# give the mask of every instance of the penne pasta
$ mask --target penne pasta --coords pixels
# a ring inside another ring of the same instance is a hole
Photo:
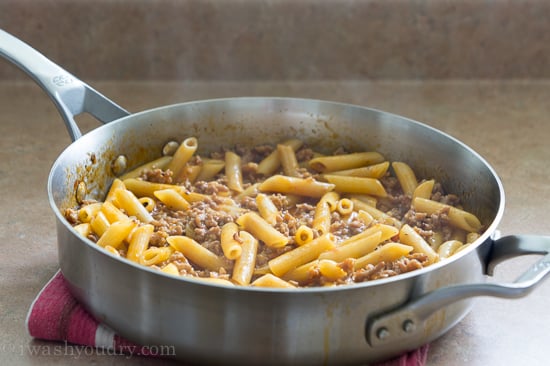
[[[239,234],[239,230],[238,225],[232,222],[229,222],[222,226],[220,239],[221,247],[225,255],[228,259],[233,260],[237,259],[241,256],[242,250],[242,245],[241,247],[242,240]]]
[[[225,172],[227,179],[227,186],[234,191],[239,192],[243,192],[243,183],[241,165],[241,158],[236,154],[228,150],[225,154]]]
[[[145,223],[149,223],[154,220],[151,215],[139,201],[137,197],[133,193],[128,190],[124,189],[117,189],[115,192],[115,197],[116,201],[120,208],[123,208],[129,215],[134,216],[142,222]]]
[[[190,208],[190,203],[181,196],[176,190],[172,189],[163,189],[154,192],[154,196],[163,203],[167,206],[175,210],[186,210]]]
[[[102,204],[100,210],[105,216],[109,223],[113,223],[118,221],[122,221],[129,220],[129,217],[118,208],[112,203],[108,201]]]
[[[90,224],[92,231],[99,237],[100,237],[106,232],[110,225],[110,223],[103,212],[99,211],[96,215],[91,221]]]
[[[269,176],[274,174],[279,168],[281,163],[280,161],[279,154],[277,150],[275,150],[258,164],[257,173],[265,176]],[[297,151],[303,144],[303,142],[297,139],[291,139],[281,143],[281,145],[289,146],[294,150],[292,151]]]
[[[183,236],[170,236],[166,240],[173,249],[180,252],[191,261],[211,271],[217,271],[221,268],[228,268],[228,264],[215,254],[189,237]]]
[[[147,224],[142,226],[135,228],[131,235],[128,247],[126,258],[136,263],[140,263],[144,252],[148,249],[150,239],[153,233],[154,229],[153,225]]]
[[[418,197],[429,199],[431,198],[431,196],[435,182],[434,180],[428,180],[419,184],[415,189],[413,193],[412,198],[413,200]]]
[[[100,211],[103,204],[98,202],[99,203],[94,203],[83,206],[78,210],[78,217],[81,222],[85,223],[89,223],[97,214]]]
[[[277,208],[270,198],[266,194],[259,193],[256,197],[256,202],[260,215],[271,225],[275,225],[277,221],[277,217],[279,216],[279,212]]]
[[[240,239],[242,242],[242,253],[235,261],[232,277],[232,280],[241,285],[246,285],[250,284],[254,271],[256,263],[256,258],[258,247],[258,240],[249,233],[245,231],[241,231],[239,235]]]
[[[299,245],[303,245],[307,243],[308,243],[314,239],[314,235],[313,230],[309,227],[305,225],[300,225],[296,231],[295,238],[296,243]]]
[[[412,246],[392,242],[383,245],[378,249],[364,256],[357,259],[354,264],[354,269],[364,268],[368,265],[375,265],[381,262],[392,262],[401,258],[409,254],[413,250]]]
[[[352,241],[344,245],[341,245],[334,248],[319,255],[319,259],[334,260],[332,261],[341,262],[348,258],[358,258],[371,252],[381,243],[382,232],[376,232],[371,235]]]
[[[347,198],[343,198],[338,201],[338,203],[336,209],[341,215],[349,215],[353,212],[354,208],[353,201]]]
[[[131,178],[123,181],[127,189],[136,195],[136,197],[154,197],[154,192],[157,191],[167,189],[173,189],[177,191],[180,195],[190,202],[196,202],[205,200],[207,196],[203,194],[188,191],[182,186],[170,184],[155,183]]]
[[[420,197],[416,197],[412,202],[412,206],[416,211],[431,214],[444,210],[448,211],[449,220],[451,225],[469,232],[476,232],[480,231],[482,226],[478,218],[471,213],[462,210],[455,207],[431,200]]]
[[[386,161],[381,163],[371,165],[363,167],[352,169],[336,171],[331,172],[330,174],[335,175],[340,175],[356,177],[365,177],[379,179],[385,176],[390,166],[390,162]]]
[[[222,160],[212,159],[203,159],[203,162],[199,172],[196,178],[196,181],[207,181],[211,180],[224,169],[226,163]]]
[[[139,263],[146,266],[150,266],[159,264],[165,261],[169,258],[173,251],[172,247],[150,247],[143,252],[139,259]]]
[[[367,194],[382,197],[386,197],[387,195],[386,190],[378,179],[370,178],[333,175],[326,174],[322,177],[330,183],[334,185],[334,190],[343,193],[350,193]]]
[[[312,178],[305,178],[307,179],[300,178],[288,177],[281,175],[275,175],[268,178],[261,183],[258,189],[263,192],[273,192],[295,194],[310,197],[320,197],[334,189],[334,184],[319,182]]]
[[[381,163],[385,160],[383,156],[377,152],[362,152],[358,153],[318,157],[309,161],[309,166],[316,171],[323,173],[358,168],[363,166]]]
[[[248,212],[236,219],[237,224],[241,226],[244,230],[249,232],[268,246],[270,247],[277,248],[284,247],[288,243],[289,239],[270,225],[270,224],[257,214],[253,212]]]
[[[139,201],[148,212],[151,213],[154,209],[156,206],[155,200],[153,198],[149,197],[142,197],[138,199]]]
[[[334,247],[333,239],[331,234],[325,234],[304,245],[298,247],[279,256],[272,259],[268,262],[271,272],[280,277],[290,270],[310,261],[317,258],[319,254]]]
[[[97,244],[102,247],[109,245],[117,250],[121,246],[123,242],[134,228],[136,225],[136,223],[130,220],[125,220],[123,221],[119,221],[112,224],[108,227],[98,240]]]
[[[401,243],[409,245],[413,247],[415,252],[427,254],[426,255],[428,258],[429,263],[434,263],[439,260],[437,253],[433,250],[431,246],[409,225],[406,224],[401,227],[399,234],[399,238]]]
[[[331,212],[329,204],[325,200],[321,199],[317,204],[315,210],[312,226],[313,229],[317,231],[317,233],[321,235],[326,234],[330,232],[331,220]]]
[[[283,171],[284,175],[294,177],[299,177],[298,171],[299,167],[296,157],[294,149],[289,145],[277,144],[277,150],[279,158]]]
[[[409,165],[403,162],[392,162],[392,167],[399,182],[403,191],[407,195],[412,196],[415,190],[418,185],[417,179],[413,171]]]
[[[167,167],[167,170],[171,170],[173,172],[173,176],[176,182],[181,182],[185,166],[194,154],[198,146],[198,140],[194,137],[189,137],[184,140],[180,145],[174,154]]]
[[[141,175],[144,170],[159,169],[165,169],[169,164],[172,159],[172,156],[163,156],[147,163],[143,164],[128,172],[120,176],[119,179],[121,181],[131,178],[137,178]],[[123,188],[121,187],[115,187],[118,188]]]
[[[440,245],[437,251],[438,254],[440,259],[444,259],[448,258],[454,254],[458,248],[462,246],[464,244],[463,243],[457,240],[449,240],[451,241],[447,241]]]
[[[254,281],[251,285],[254,286],[258,287],[281,288],[295,288],[295,286],[284,280],[271,274],[265,274]]]

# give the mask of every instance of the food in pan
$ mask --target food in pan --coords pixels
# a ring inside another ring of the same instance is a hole
[[[462,208],[456,195],[446,193],[441,185],[433,179],[419,180],[406,162],[389,162],[378,152],[350,152],[342,148],[330,155],[321,155],[298,139],[292,139],[278,144],[222,149],[205,156],[197,154],[199,140],[190,136],[180,144],[172,142],[163,147],[164,156],[141,166],[115,179],[103,202],[83,201],[80,206],[66,210],[65,216],[78,232],[113,254],[176,276],[189,276],[228,285],[245,285],[275,287],[303,287],[341,285],[385,278],[425,267],[442,260],[463,249],[481,234],[483,226],[476,216]]]

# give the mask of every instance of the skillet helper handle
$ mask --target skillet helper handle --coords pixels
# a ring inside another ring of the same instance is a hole
[[[63,118],[72,141],[76,141],[82,134],[75,121],[74,117],[84,112],[88,112],[103,123],[107,123],[130,114],[128,112],[62,68],[51,61],[39,52],[27,44],[6,32],[0,29],[0,55],[24,71],[50,96]]]
[[[422,333],[426,322],[432,314],[448,305],[464,299],[480,296],[487,296],[505,298],[518,298],[528,295],[550,272],[550,237],[524,235],[526,236],[506,236],[492,242],[492,246],[487,263],[487,274],[492,275],[494,267],[500,262],[513,257],[529,254],[541,254],[546,255],[531,266],[518,278],[512,283],[483,283],[458,285],[450,286],[435,290],[419,297],[395,309],[377,316],[367,321],[366,336],[368,343],[373,346],[395,343]]]

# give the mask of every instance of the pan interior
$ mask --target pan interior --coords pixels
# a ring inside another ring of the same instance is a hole
[[[379,151],[390,161],[404,161],[412,166],[419,178],[434,178],[441,182],[447,191],[460,195],[466,209],[479,216],[484,224],[491,224],[502,210],[503,193],[500,181],[490,166],[476,153],[458,140],[428,126],[403,117],[372,109],[344,104],[313,100],[286,98],[232,98],[186,103],[157,108],[129,116],[93,130],[69,146],[59,157],[52,169],[49,181],[49,194],[56,212],[60,217],[63,209],[75,205],[75,194],[82,181],[87,187],[87,198],[102,199],[110,184],[115,177],[111,170],[111,163],[119,154],[128,158],[128,169],[161,156],[163,144],[173,140],[180,142],[186,137],[195,136],[199,142],[198,154],[204,154],[224,147],[231,148],[238,144],[245,145],[274,144],[289,138],[299,138],[319,152],[330,153],[342,146],[351,151]]]

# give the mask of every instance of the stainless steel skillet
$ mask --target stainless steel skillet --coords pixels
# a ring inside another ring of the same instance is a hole
[[[59,263],[75,294],[97,319],[109,325],[122,335],[139,343],[174,346],[179,359],[206,363],[277,364],[357,364],[385,359],[435,339],[463,318],[471,308],[471,296],[521,297],[531,291],[548,272],[549,259],[544,257],[513,284],[486,284],[483,276],[504,258],[527,253],[548,253],[550,241],[542,237],[511,236],[495,240],[491,239],[504,212],[504,192],[498,176],[483,158],[456,139],[420,123],[395,115],[363,107],[322,101],[284,98],[238,98],[192,102],[158,108],[131,115],[26,45],[0,30],[0,54],[29,73],[53,99],[67,125],[74,142],[59,156],[52,168],[48,183],[48,195],[57,220]],[[74,204],[78,195],[100,198],[114,177],[110,163],[120,155],[126,156],[130,167],[159,156],[164,142],[193,135],[217,149],[221,145],[231,146],[236,143],[272,143],[291,136],[299,136],[311,144],[331,150],[341,144],[357,150],[376,149],[393,160],[406,160],[423,176],[435,176],[451,191],[459,193],[465,204],[488,224],[488,230],[470,248],[449,260],[419,271],[384,280],[336,288],[305,289],[297,291],[233,288],[205,284],[189,279],[176,279],[111,256],[77,234],[63,218],[61,210]],[[74,122],[73,116],[88,111],[107,124],[83,136]]]

